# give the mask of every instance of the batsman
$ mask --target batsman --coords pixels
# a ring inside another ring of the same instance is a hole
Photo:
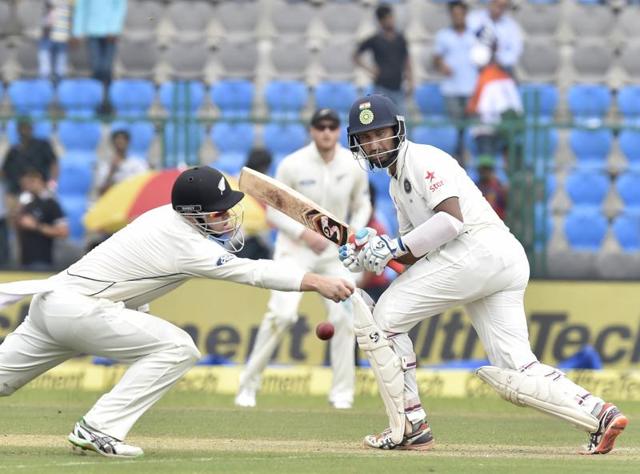
[[[363,228],[356,233],[356,243],[340,247],[339,256],[344,266],[355,272],[365,270],[381,273],[391,258],[412,265],[391,284],[374,307],[359,295],[353,296],[355,333],[359,345],[370,360],[389,419],[389,429],[364,438],[365,446],[380,449],[428,450],[434,446],[434,438],[419,396],[415,373],[416,357],[408,332],[419,322],[455,306],[464,305],[491,363],[475,373],[507,400],[519,406],[528,406],[564,420],[588,433],[589,441],[584,454],[606,454],[612,450],[616,439],[629,422],[619,409],[572,382],[559,370],[538,361],[530,347],[523,299],[529,276],[529,264],[524,250],[455,159],[436,147],[408,142],[404,120],[391,100],[381,95],[370,95],[357,100],[350,110],[348,131],[349,145],[357,161],[371,171],[386,171],[391,177],[389,191],[396,208],[400,235],[394,239]]]

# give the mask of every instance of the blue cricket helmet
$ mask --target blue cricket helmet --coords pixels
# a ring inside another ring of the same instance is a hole
[[[405,142],[406,136],[406,129],[404,117],[399,112],[397,107],[391,99],[381,94],[373,94],[357,99],[352,105],[349,114],[349,121],[347,129],[350,149],[357,160],[367,160],[369,169],[380,168],[386,168],[396,161],[399,150]],[[396,140],[396,145],[394,149],[375,154],[367,155],[362,147],[368,143],[359,143],[358,134],[389,127],[394,128],[395,134],[392,138]]]

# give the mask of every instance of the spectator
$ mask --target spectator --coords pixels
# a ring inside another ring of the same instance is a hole
[[[97,168],[94,188],[96,189],[99,196],[105,193],[111,186],[132,176],[146,172],[149,168],[145,160],[130,157],[128,151],[130,140],[130,135],[128,131],[124,130],[117,130],[112,132],[111,137],[111,141],[113,152],[110,162],[101,161]]]
[[[270,236],[271,232],[266,220],[265,206],[257,201],[250,199],[250,196],[245,196],[245,218],[243,222],[243,232],[245,236],[245,244],[241,251],[237,253],[238,257],[253,259],[270,259],[272,255],[273,250]],[[267,149],[261,148],[253,148],[250,152],[244,166],[264,174],[268,174],[272,161],[272,155]]]
[[[523,42],[521,29],[517,22],[509,15],[505,13],[510,7],[510,0],[491,0],[488,9],[484,10],[476,10],[469,13],[467,20],[468,28],[476,34],[484,28],[489,27],[495,34],[498,46],[496,52],[496,62],[507,72],[513,76],[514,69],[518,62],[523,50]]]
[[[6,200],[6,190],[5,183],[0,179],[0,267],[8,265],[10,258],[9,236],[8,219],[8,212]]]
[[[41,77],[57,82],[66,75],[67,65],[67,52],[70,35],[71,0],[46,0],[44,6],[44,16],[38,54],[39,66],[39,72]]]
[[[127,0],[75,0],[75,7],[73,19],[73,36],[80,38],[87,38],[90,63],[93,77],[103,82],[106,89],[111,82],[114,58],[116,53],[117,38],[122,33],[127,7]],[[107,93],[105,99],[104,110],[108,110]]]
[[[479,173],[477,185],[483,195],[501,219],[504,220],[506,216],[507,200],[507,188],[499,180],[495,173],[495,159],[489,155],[480,155],[477,164]]]
[[[391,278],[389,274],[390,270],[385,270],[382,274],[378,275],[372,272],[363,271],[357,287],[363,288],[375,302],[391,283]],[[374,186],[369,181],[369,195],[372,208],[370,220],[367,224],[367,227],[375,229],[378,235],[387,235],[389,231],[381,220],[376,216],[376,191]]]
[[[396,30],[393,12],[390,6],[386,4],[382,4],[376,8],[376,16],[380,27],[380,31],[359,44],[353,58],[355,64],[363,68],[369,72],[374,80],[374,92],[388,96],[397,106],[401,113],[405,113],[405,92],[403,88],[403,80],[406,80],[406,93],[411,94],[413,87],[411,65],[407,42],[403,34]],[[362,59],[362,54],[367,51],[372,51],[375,66],[368,66]]]
[[[30,168],[20,178],[22,193],[19,200],[20,204],[16,219],[16,225],[20,250],[20,256],[19,263],[26,268],[33,270],[50,270],[53,264],[53,244],[55,239],[67,237],[69,232],[67,223],[63,212],[59,204],[51,192],[47,189],[43,174],[37,168]]]
[[[450,119],[458,124],[464,120],[467,103],[474,89],[477,79],[477,67],[471,60],[470,51],[476,40],[475,34],[466,26],[466,19],[468,8],[464,2],[456,0],[448,4],[451,21],[451,26],[438,31],[435,38],[434,57],[434,66],[445,77],[441,84],[440,88],[445,100],[446,110]],[[458,161],[462,160],[464,150],[463,145],[464,126],[459,126],[458,148],[456,153]]]
[[[498,48],[494,30],[488,25],[478,32],[478,40],[472,48],[471,55],[474,62],[480,69],[478,79],[473,95],[468,104],[467,113],[479,118],[480,123],[472,128],[472,132],[479,154],[485,154],[495,156],[503,154],[506,148],[506,140],[513,136],[517,129],[513,127],[516,118],[521,117],[523,108],[520,96],[514,80],[510,74],[496,61],[496,52]]]
[[[27,117],[22,117],[17,120],[17,125],[19,137],[19,143],[15,145],[11,146],[5,157],[2,169],[10,200],[15,201],[16,197],[20,194],[20,179],[28,169],[33,168],[37,169],[47,181],[57,178],[58,171],[57,158],[49,142],[45,140],[34,138],[31,119]]]

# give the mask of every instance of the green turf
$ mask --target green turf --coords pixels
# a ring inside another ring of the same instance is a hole
[[[520,409],[498,399],[425,399],[438,446],[434,451],[425,453],[383,452],[362,449],[358,446],[363,435],[383,428],[387,422],[378,398],[359,398],[353,411],[340,412],[330,409],[323,397],[260,397],[258,409],[242,410],[233,407],[232,397],[180,392],[171,392],[138,422],[130,434],[132,442],[138,439],[145,450],[145,458],[131,461],[113,460],[94,455],[74,456],[63,440],[74,423],[91,405],[100,394],[25,389],[8,398],[0,400],[0,472],[49,473],[109,473],[132,472],[143,474],[216,472],[235,473],[261,472],[268,473],[401,473],[405,472],[464,473],[468,472],[515,473],[640,473],[640,427],[634,421],[640,419],[640,402],[619,403],[632,422],[619,442],[619,450],[607,456],[580,456],[572,453],[586,440],[586,436],[562,423],[527,409]]]

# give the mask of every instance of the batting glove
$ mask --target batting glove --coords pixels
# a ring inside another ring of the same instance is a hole
[[[361,252],[362,247],[368,242],[370,238],[376,235],[375,229],[369,228],[363,228],[358,230],[349,243],[339,247],[339,258],[343,265],[350,271],[356,273],[364,270],[358,257]]]
[[[373,272],[378,275],[382,274],[389,261],[404,255],[408,252],[405,247],[400,238],[393,239],[386,235],[374,236],[363,248],[358,257],[359,263],[365,270]]]

